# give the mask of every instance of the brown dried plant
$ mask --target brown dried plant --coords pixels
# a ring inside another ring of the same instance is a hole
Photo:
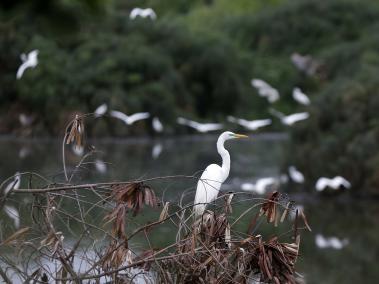
[[[75,116],[75,117],[67,127],[66,130],[66,144],[70,144],[72,143],[78,148],[83,147],[84,135],[84,123],[82,118],[78,115]]]

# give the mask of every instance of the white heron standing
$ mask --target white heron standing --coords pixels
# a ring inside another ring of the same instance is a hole
[[[220,155],[222,159],[222,167],[216,164],[212,164],[208,166],[202,174],[197,184],[197,188],[194,203],[193,209],[196,217],[201,216],[205,210],[207,204],[215,200],[217,196],[222,184],[227,178],[229,174],[230,168],[230,156],[229,152],[225,149],[224,145],[225,141],[233,139],[242,138],[248,138],[248,136],[234,133],[229,131],[226,131],[221,134],[218,139],[217,144],[217,150]]]
[[[177,119],[177,123],[179,124],[188,126],[195,129],[196,130],[201,133],[205,133],[211,131],[219,130],[223,128],[223,125],[219,123],[201,123],[183,118],[182,117],[178,117]]]
[[[149,118],[150,116],[151,115],[147,112],[136,113],[131,115],[127,115],[124,113],[119,111],[113,110],[111,111],[110,112],[110,116],[121,120],[127,125],[130,125],[137,121]]]
[[[242,126],[248,130],[254,131],[260,128],[270,125],[272,121],[270,120],[272,119],[267,119],[253,120],[251,121],[239,118],[234,117],[232,116],[228,116],[227,119],[229,122],[236,123]]]
[[[24,71],[28,68],[35,68],[38,64],[38,55],[39,51],[38,50],[34,50],[30,52],[27,55],[23,53],[20,56],[21,59],[23,63],[20,66],[17,71],[16,78],[20,80],[23,75]]]
[[[293,90],[292,95],[293,99],[297,101],[299,103],[305,105],[310,105],[311,102],[309,98],[300,88],[296,87]]]

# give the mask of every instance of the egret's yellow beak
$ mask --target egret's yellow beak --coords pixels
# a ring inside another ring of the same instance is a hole
[[[250,138],[246,135],[238,134],[233,135],[236,137],[234,138]]]

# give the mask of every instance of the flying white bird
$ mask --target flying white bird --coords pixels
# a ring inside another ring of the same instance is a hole
[[[232,116],[228,116],[227,119],[229,122],[236,123],[240,125],[249,130],[254,131],[262,127],[270,125],[272,121],[269,119],[254,120],[250,121],[244,119],[236,118]]]
[[[180,117],[177,118],[177,123],[179,124],[188,126],[195,129],[196,130],[201,133],[205,133],[211,131],[219,130],[223,128],[223,125],[218,123],[201,123],[190,120]]]
[[[292,95],[294,99],[295,100],[299,103],[305,105],[309,105],[311,103],[309,98],[300,88],[296,87],[293,90]]]
[[[248,138],[248,136],[234,133],[229,131],[226,131],[221,134],[218,139],[217,144],[217,150],[220,155],[222,159],[222,167],[216,164],[212,164],[208,166],[202,174],[197,184],[197,188],[195,197],[194,201],[194,205],[193,209],[196,217],[201,216],[205,210],[207,204],[215,200],[217,196],[222,184],[227,178],[229,174],[230,168],[230,156],[229,152],[225,149],[224,145],[225,141],[233,139],[242,138]]]
[[[8,205],[4,205],[3,209],[6,214],[7,214],[9,218],[13,220],[15,228],[18,229],[20,225],[20,217],[19,212],[15,207]]]
[[[326,248],[330,248],[339,250],[345,247],[349,243],[348,239],[344,239],[342,240],[336,237],[331,237],[327,238],[320,234],[317,234],[315,237],[315,242],[317,247],[322,249]]]
[[[38,64],[38,55],[39,51],[38,50],[34,50],[30,52],[27,55],[23,53],[20,57],[23,63],[20,66],[17,71],[16,78],[19,79],[23,76],[24,71],[28,68],[35,68]]]
[[[317,191],[322,191],[329,187],[335,190],[336,190],[342,187],[346,188],[350,188],[351,186],[350,182],[348,181],[344,178],[340,176],[337,176],[333,178],[332,179],[323,177],[319,178],[316,183],[315,187]]]
[[[98,106],[94,112],[95,119],[96,118],[103,116],[106,113],[108,109],[108,105],[105,103],[104,103],[99,106]]]
[[[296,113],[289,115],[287,115],[287,116],[280,112],[276,110],[271,108],[269,111],[273,116],[275,116],[280,119],[283,124],[290,126],[298,122],[309,118],[309,114],[308,112]]]
[[[95,167],[98,172],[102,174],[106,173],[107,171],[107,166],[102,160],[96,159],[95,162]]]
[[[274,103],[276,101],[280,98],[278,90],[274,88],[266,82],[260,79],[252,79],[251,81],[251,85],[257,89],[258,93],[261,97],[266,97],[267,99],[270,103]]]
[[[293,166],[290,166],[288,169],[289,175],[292,180],[296,183],[303,183],[305,180],[304,175]]]
[[[278,182],[279,181],[275,178],[271,177],[265,177],[267,178],[262,178],[258,179],[255,183],[245,183],[241,184],[241,188],[243,191],[247,191],[256,193],[260,195],[264,195],[269,188],[269,187],[277,184]]]
[[[163,149],[163,147],[161,143],[158,143],[154,145],[152,149],[152,155],[153,159],[157,159],[161,153]]]
[[[152,8],[140,9],[142,8],[133,8],[130,14],[130,19],[134,19],[138,16],[145,18],[149,17],[150,19],[154,20],[158,17]]]
[[[10,190],[17,190],[19,188],[21,180],[21,176],[19,172],[16,172],[14,176],[14,180],[13,178],[8,184],[4,190],[4,195],[7,195]]]
[[[111,112],[110,110],[110,116],[117,118],[123,121],[126,125],[130,125],[137,121],[149,118],[150,114],[146,112],[138,113],[137,113],[130,115],[129,116],[119,111],[112,110]]]
[[[294,65],[299,71],[303,72],[307,75],[310,76],[315,75],[320,66],[320,63],[314,59],[309,55],[302,55],[298,53],[293,53],[291,56],[291,60]]]
[[[154,130],[159,133],[163,131],[164,128],[161,122],[158,117],[154,117],[152,121],[152,125]]]

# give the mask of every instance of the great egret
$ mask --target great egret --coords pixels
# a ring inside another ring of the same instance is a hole
[[[27,55],[23,53],[20,57],[23,63],[20,66],[17,71],[16,78],[19,79],[23,76],[24,71],[28,68],[35,68],[38,64],[38,55],[39,51],[38,50],[34,50],[30,52]]]
[[[261,97],[266,97],[267,99],[270,103],[274,103],[276,101],[280,98],[278,90],[274,88],[266,82],[260,79],[252,79],[251,81],[251,85],[257,89],[258,93]]]
[[[222,167],[216,164],[212,164],[208,166],[202,174],[197,184],[197,188],[195,197],[194,201],[194,205],[193,209],[196,217],[201,216],[205,210],[207,204],[213,201],[217,198],[218,193],[222,184],[227,178],[229,174],[230,168],[230,156],[229,152],[225,149],[224,145],[225,141],[233,139],[242,138],[248,138],[248,136],[235,133],[228,131],[222,133],[219,137],[217,141],[217,150],[220,155],[222,159]]]
[[[262,178],[258,179],[255,183],[245,183],[241,184],[241,188],[243,191],[247,191],[256,193],[260,195],[264,195],[269,187],[278,183],[278,181],[276,178],[270,177],[265,177],[267,178]]]
[[[283,124],[290,126],[298,122],[309,118],[309,114],[308,112],[296,113],[289,115],[287,115],[287,116],[280,112],[276,110],[271,108],[269,111],[272,115],[280,119]]]
[[[3,195],[7,195],[9,191],[15,189],[16,191],[19,187],[21,182],[21,174],[18,172],[16,172],[14,176],[14,180],[13,178],[8,184],[4,190],[4,191]]]
[[[164,128],[161,122],[158,117],[154,117],[152,121],[152,126],[154,130],[158,133],[162,132],[164,129]]]
[[[315,242],[317,247],[322,249],[327,248],[331,248],[339,250],[346,246],[349,242],[348,239],[344,239],[342,240],[336,237],[329,237],[327,238],[320,234],[317,234],[315,237]]]
[[[309,55],[302,55],[296,52],[291,55],[291,60],[294,65],[299,71],[304,72],[307,76],[312,76],[316,74],[317,70],[320,66],[320,63],[318,62]]]
[[[291,166],[288,168],[288,172],[291,179],[292,180],[296,183],[303,183],[305,180],[304,175],[293,166]]]
[[[102,174],[106,173],[107,171],[107,166],[102,160],[96,159],[95,162],[95,167],[98,172]]]
[[[20,215],[18,210],[13,206],[8,205],[4,205],[3,208],[4,212],[8,215],[9,218],[13,220],[15,228],[18,229],[20,225]]]
[[[152,157],[153,159],[157,159],[161,153],[163,149],[163,147],[161,143],[157,143],[156,145],[155,143],[152,149]]]
[[[134,19],[138,16],[144,18],[145,18],[149,17],[150,19],[154,20],[158,17],[152,8],[140,9],[142,8],[133,8],[130,14],[130,19]]]
[[[111,112],[110,110],[110,116],[122,120],[126,125],[130,125],[137,121],[149,118],[150,114],[146,112],[138,113],[137,113],[130,115],[129,116],[119,111],[112,110]]]
[[[332,179],[324,177],[320,177],[317,181],[315,187],[317,191],[322,191],[326,189],[327,187],[331,188],[335,190],[339,189],[340,187],[349,188],[351,187],[351,185],[349,181],[348,181],[344,178],[340,176],[337,176],[333,178]]]
[[[229,122],[236,123],[242,126],[248,130],[254,131],[260,128],[271,124],[271,119],[252,120],[252,121],[247,120],[239,118],[237,118],[232,116],[228,116],[227,119]]]
[[[105,103],[104,103],[99,106],[98,106],[94,112],[95,119],[96,118],[101,117],[106,113],[108,109],[108,105]]]
[[[299,103],[305,105],[309,105],[311,103],[309,98],[300,88],[296,87],[293,90],[292,95],[294,99],[295,100]]]
[[[205,133],[211,131],[219,130],[223,128],[223,125],[218,123],[201,123],[183,118],[182,117],[178,117],[177,119],[177,123],[183,125],[188,126],[195,129],[196,130],[201,133]]]

